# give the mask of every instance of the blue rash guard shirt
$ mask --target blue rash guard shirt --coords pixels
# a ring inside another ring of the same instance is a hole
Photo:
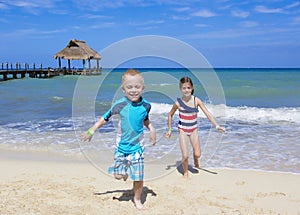
[[[121,136],[120,140],[117,144],[119,151],[123,153],[130,154],[140,150],[142,146],[141,141],[143,139],[144,121],[148,119],[151,106],[149,102],[145,100],[141,97],[141,101],[136,103],[129,101],[127,97],[123,97],[115,102],[112,106],[103,116],[105,121],[109,121],[110,117],[114,115],[119,115],[120,119]]]

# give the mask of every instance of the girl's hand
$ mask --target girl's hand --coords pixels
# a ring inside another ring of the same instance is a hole
[[[166,138],[170,138],[171,136],[172,130],[170,128],[166,134]]]
[[[218,131],[224,133],[226,131],[225,127],[222,127],[218,125],[217,124],[216,128]]]

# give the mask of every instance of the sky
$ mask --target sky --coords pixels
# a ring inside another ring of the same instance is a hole
[[[40,64],[41,62],[44,66],[57,67],[58,62],[52,56],[65,47],[72,38],[86,41],[89,46],[99,52],[114,43],[127,38],[146,35],[157,35],[171,37],[189,44],[201,53],[214,68],[300,68],[300,1],[295,0],[186,0],[182,1],[174,0],[40,0],[0,0],[0,62],[23,62]],[[143,67],[142,63],[140,63],[137,67]],[[151,66],[152,62],[146,62]]]

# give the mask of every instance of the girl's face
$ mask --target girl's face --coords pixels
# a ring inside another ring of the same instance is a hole
[[[144,88],[144,84],[142,79],[140,76],[136,75],[135,76],[127,75],[124,80],[122,86],[122,88],[127,98],[132,102],[139,102],[143,92]]]
[[[181,89],[181,91],[183,95],[183,96],[187,97],[185,96],[191,96],[192,94],[193,87],[189,82],[185,82],[187,83],[182,84]]]

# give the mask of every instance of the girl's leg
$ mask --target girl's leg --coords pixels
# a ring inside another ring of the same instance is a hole
[[[180,130],[179,131],[179,138],[180,146],[182,154],[182,164],[184,177],[187,177],[188,175],[188,137],[186,133]]]
[[[133,182],[134,198],[134,203],[137,209],[143,209],[143,205],[141,201],[141,196],[143,188],[143,181],[135,181]]]
[[[201,155],[200,141],[197,129],[193,131],[190,136],[190,141],[192,145],[193,149],[194,165],[197,169],[198,168],[200,167],[199,163],[199,159]]]

